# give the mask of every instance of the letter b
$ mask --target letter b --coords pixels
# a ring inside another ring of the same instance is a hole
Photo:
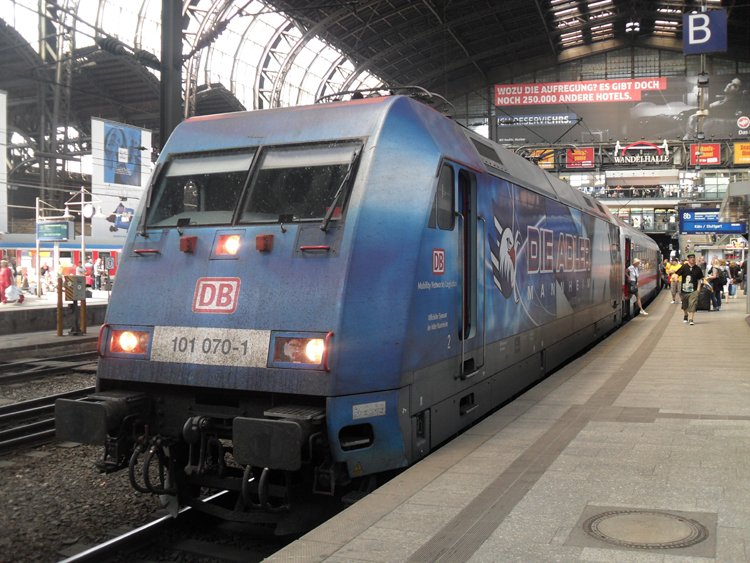
[[[221,308],[229,307],[232,303],[233,299],[232,293],[235,285],[227,283],[221,283],[218,287],[218,292],[216,299],[216,305]]]
[[[704,13],[700,13],[698,14],[690,14],[687,16],[689,24],[688,29],[688,43],[691,45],[697,45],[707,43],[711,38],[711,31],[709,26],[710,20],[708,15]]]

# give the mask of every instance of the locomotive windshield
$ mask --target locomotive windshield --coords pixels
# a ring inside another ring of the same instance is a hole
[[[235,210],[238,206],[241,195],[253,157],[253,153],[209,154],[174,159],[170,162],[166,172],[152,191],[148,209],[146,225],[156,227],[177,226],[179,220],[187,221],[189,225],[209,225],[230,224]]]
[[[240,219],[242,223],[261,222],[320,220],[328,217],[327,221],[339,219],[346,200],[346,189],[351,183],[355,156],[360,148],[361,144],[345,144],[341,145],[313,146],[269,149],[263,154],[257,176],[252,186]]]

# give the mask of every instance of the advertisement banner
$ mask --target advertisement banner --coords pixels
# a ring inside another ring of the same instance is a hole
[[[692,144],[690,147],[690,162],[692,166],[699,165],[721,165],[721,145],[718,143],[703,143],[701,144]]]
[[[585,168],[592,168],[595,166],[594,157],[594,147],[582,147],[584,148],[572,149],[567,149],[566,154],[566,168],[572,168],[582,169]]]
[[[555,161],[554,159],[555,153],[553,149],[538,149],[536,150],[532,150],[529,155],[529,160],[536,163],[540,168],[547,169],[555,169]]]
[[[750,164],[750,143],[734,143],[734,156],[733,160],[734,164]]]
[[[0,232],[8,232],[8,197],[7,174],[7,144],[8,140],[7,117],[7,93],[4,91],[0,91]]]
[[[125,124],[92,118],[92,155],[93,159],[92,184],[93,202],[97,212],[92,218],[92,236],[107,238],[125,238],[134,213],[147,182],[151,171],[151,131]]]
[[[697,130],[696,112],[699,108],[699,90],[696,76],[565,82],[502,84],[495,85],[499,142],[509,144],[550,144],[554,142],[585,144],[596,142],[605,143],[619,139],[623,141],[644,138],[654,140],[694,140]],[[706,138],[750,139],[750,74],[717,75],[709,76],[709,84],[704,89],[704,103],[708,113],[702,128]]]

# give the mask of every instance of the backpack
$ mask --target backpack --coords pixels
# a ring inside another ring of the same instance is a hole
[[[727,279],[725,271],[721,268],[716,268],[717,272],[717,276],[715,280],[717,284],[721,286],[726,285]]]

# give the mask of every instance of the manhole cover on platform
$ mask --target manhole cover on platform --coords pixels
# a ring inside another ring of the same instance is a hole
[[[685,548],[699,543],[708,538],[709,534],[708,529],[697,521],[670,512],[651,510],[622,509],[604,512],[588,518],[583,525],[584,531],[592,537],[617,546],[640,549],[674,549]]]

